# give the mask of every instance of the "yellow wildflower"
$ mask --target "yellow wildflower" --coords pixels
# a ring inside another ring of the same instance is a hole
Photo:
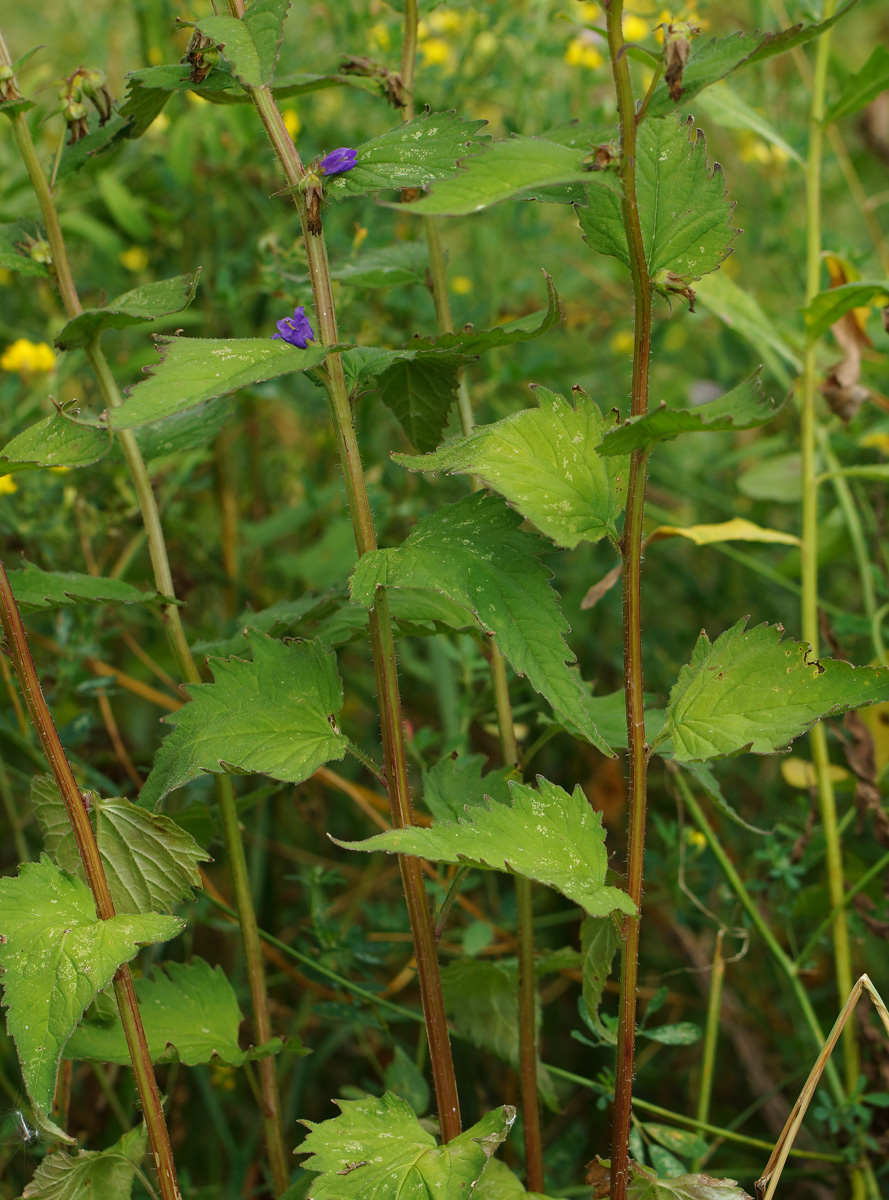
[[[0,286],[9,286],[12,280],[12,272],[5,268],[0,268]]]
[[[452,292],[458,295],[465,295],[470,293],[473,289],[474,285],[472,279],[465,275],[458,275],[453,277],[450,283],[450,287]]]
[[[424,19],[429,29],[437,33],[448,35],[454,35],[460,32],[466,23],[469,14],[446,10],[437,10]]]
[[[703,850],[707,843],[705,835],[698,830],[687,828],[685,832],[685,840],[687,844],[697,851]]]
[[[859,441],[860,446],[867,448],[874,448],[878,450],[885,456],[889,457],[889,432],[873,432],[863,436]]]
[[[625,15],[622,26],[624,38],[628,41],[637,42],[641,41],[651,33],[652,29],[651,22],[645,20],[641,17],[633,15]]]
[[[388,29],[384,23],[376,23],[370,29],[368,34],[371,45],[385,52],[389,50],[391,43],[391,37]]]
[[[18,489],[18,485],[15,481],[12,475],[7,475],[0,476],[0,495],[14,494]]]
[[[437,66],[449,64],[451,56],[451,49],[448,43],[440,38],[432,37],[420,41],[419,46],[425,66]]]
[[[119,262],[130,271],[137,273],[145,270],[148,265],[149,257],[145,249],[138,246],[133,246],[119,255]]]
[[[603,64],[604,60],[596,46],[587,37],[579,36],[572,39],[569,43],[564,56],[564,61],[571,66],[579,66],[595,70]]]
[[[634,349],[634,334],[628,330],[621,330],[614,333],[610,340],[610,346],[613,351],[618,354],[632,354]]]
[[[55,364],[55,355],[47,342],[34,343],[24,338],[19,338],[7,347],[0,358],[0,369],[26,376],[38,373],[47,373],[53,371]]]
[[[490,30],[485,30],[476,37],[473,45],[474,53],[481,58],[486,58],[493,54],[499,45],[499,40],[496,34]]]
[[[597,3],[593,3],[588,0],[580,0],[582,1],[572,6],[572,16],[582,22],[597,22],[603,20],[603,15]]]
[[[285,108],[281,110],[281,114],[283,121],[291,140],[294,140],[301,130],[301,120],[296,110],[292,108]]]

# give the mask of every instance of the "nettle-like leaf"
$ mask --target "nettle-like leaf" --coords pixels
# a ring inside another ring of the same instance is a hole
[[[180,312],[189,306],[195,295],[200,274],[199,268],[195,273],[148,284],[125,293],[100,308],[85,310],[66,324],[55,340],[55,345],[64,352],[88,345],[105,329],[120,329],[153,321],[158,318]]]
[[[603,1023],[599,1015],[599,1009],[614,957],[621,944],[621,936],[611,915],[603,917],[587,916],[581,927],[582,985],[582,998],[587,1017],[590,1023],[604,1041],[615,1044],[616,1038]]]
[[[243,86],[253,88],[271,83],[281,44],[284,18],[290,6],[289,0],[254,0],[247,7],[243,19],[225,16],[209,16],[196,22],[195,28],[220,47],[234,74]]]
[[[135,432],[136,439],[145,461],[161,458],[184,451],[211,445],[233,413],[232,400],[223,398],[175,415],[159,422],[139,427]]]
[[[801,360],[782,332],[781,323],[765,313],[753,295],[742,288],[724,272],[720,271],[710,275],[695,284],[696,302],[708,309],[736,333],[749,340],[770,370],[781,383],[789,388],[793,382],[784,365],[788,364],[794,374],[802,369]]]
[[[803,311],[807,335],[812,340],[817,340],[835,323],[844,315],[852,309],[866,305],[878,297],[883,297],[882,304],[889,302],[886,298],[889,293],[889,281],[856,280],[818,293]]]
[[[671,271],[688,283],[716,270],[730,252],[730,243],[740,231],[730,225],[735,204],[727,199],[722,167],[708,164],[705,135],[699,130],[693,139],[694,119],[668,118],[646,121],[637,132],[637,202],[649,274],[654,278],[662,271]],[[599,188],[588,190],[587,207],[576,209],[586,243],[595,251],[618,258],[629,268],[629,257],[619,198]]]
[[[573,549],[581,541],[595,542],[606,536],[617,539],[616,521],[624,507],[630,458],[604,460],[598,451],[615,418],[605,419],[594,401],[578,387],[574,389],[572,404],[544,387],[533,386],[539,408],[520,411],[492,425],[477,427],[470,433],[421,458],[395,453],[392,459],[411,470],[474,474],[499,493],[521,514],[558,545]]]
[[[148,1145],[147,1128],[142,1124],[126,1132],[117,1142],[100,1152],[79,1150],[73,1156],[61,1150],[47,1155],[22,1193],[22,1200],[83,1200],[87,1197],[100,1197],[104,1200],[129,1200],[136,1171],[145,1155]]]
[[[160,599],[159,594],[141,590],[121,580],[98,577],[76,572],[58,572],[44,571],[24,559],[22,569],[8,571],[9,580],[19,608],[24,613],[82,604],[130,603],[154,603]]]
[[[515,772],[507,768],[496,769],[483,776],[482,771],[486,761],[483,755],[448,755],[423,773],[422,800],[437,822],[456,820],[463,815],[466,806],[484,806],[486,797],[490,797],[495,803],[508,804],[510,800],[509,781],[516,778]]]
[[[500,1159],[492,1158],[472,1194],[473,1200],[552,1200],[552,1198],[537,1192],[528,1192],[519,1178]]]
[[[493,349],[531,340],[541,336],[561,321],[562,313],[560,302],[551,275],[543,271],[547,293],[547,307],[544,311],[532,313],[490,330],[474,330],[470,324],[459,331],[427,339],[414,339],[410,344],[411,348],[418,346],[427,346],[439,350],[456,350],[468,355],[477,355]]]
[[[610,755],[586,709],[584,692],[578,677],[566,665],[574,659],[562,636],[569,628],[559,609],[557,595],[549,585],[549,573],[538,558],[544,545],[535,535],[518,529],[521,518],[497,497],[476,493],[453,505],[444,505],[419,522],[401,547],[370,552],[361,558],[349,582],[353,600],[370,609],[377,588],[421,587],[440,592],[475,614],[482,628],[491,635],[516,672],[524,675],[559,714],[574,722],[586,738]]]
[[[704,761],[746,752],[766,754],[783,750],[795,738],[806,732],[820,719],[889,699],[889,668],[855,667],[843,661],[813,658],[809,644],[782,638],[783,627],[764,624],[747,630],[745,618],[712,642],[702,631],[689,664],[683,667],[671,692],[665,726],[653,745],[672,739],[673,756],[679,761]]]
[[[442,983],[447,1012],[459,1036],[474,1045],[493,1054],[518,1070],[520,1054],[519,1033],[519,985],[517,965],[470,958],[451,963],[442,972]],[[538,1089],[542,1100],[553,1112],[558,1110],[558,1102],[552,1080],[544,1065],[538,1060],[537,1067]],[[538,997],[535,1002],[535,1021],[539,1030],[541,1014]]]
[[[123,798],[104,799],[90,792],[90,816],[116,913],[170,912],[176,904],[193,900],[193,889],[202,887],[197,863],[212,860],[190,835],[167,816],[153,813]],[[54,780],[48,776],[34,778],[31,787],[32,805],[43,835],[46,850],[59,867],[85,878],[76,843],[64,805]]]
[[[826,125],[853,114],[873,102],[876,97],[889,88],[889,53],[883,45],[877,45],[861,70],[851,76],[846,80],[840,95],[828,108],[823,118]]]
[[[17,877],[0,878],[0,951],[8,1032],[15,1041],[27,1090],[35,1106],[48,1113],[52,1108],[59,1060],[63,1048],[89,1002],[110,983],[119,966],[133,959],[141,945],[168,941],[180,932],[185,923],[176,917],[155,914],[119,915],[107,920],[99,920],[91,893],[78,878],[61,871],[45,858],[38,863],[21,864]]]
[[[622,193],[619,177],[611,171],[592,172],[584,162],[588,149],[563,145],[540,138],[513,135],[510,139],[496,142],[481,152],[462,159],[460,172],[432,187],[430,194],[408,205],[400,206],[400,211],[426,215],[468,215],[510,199],[532,198],[544,189],[566,184],[587,184],[591,192],[608,191],[619,197]]]
[[[630,1164],[629,1200],[750,1200],[749,1196],[732,1179],[719,1179],[705,1174],[683,1175],[671,1178],[661,1178],[635,1163]]]
[[[186,686],[192,701],[163,720],[176,727],[160,746],[153,769],[139,797],[143,804],[156,803],[174,789],[206,773],[265,774],[282,781],[300,783],[326,762],[344,757],[348,741],[332,722],[343,707],[342,685],[337,672],[335,655],[319,642],[283,643],[249,629],[244,636],[253,654],[252,663],[239,658],[213,660],[214,683]]]
[[[324,180],[324,193],[330,199],[345,199],[379,191],[413,187],[419,188],[453,175],[457,168],[457,160],[464,156],[472,143],[478,141],[478,130],[487,123],[483,120],[466,120],[452,111],[424,113],[356,147],[357,156],[355,168]]]
[[[39,277],[49,277],[50,271],[47,265],[32,258],[27,249],[29,240],[37,236],[42,236],[32,222],[20,219],[15,221],[0,223],[0,269],[14,271],[26,276]]]
[[[701,94],[695,105],[695,112],[711,119],[724,128],[750,130],[764,141],[780,149],[787,157],[802,166],[803,160],[795,148],[786,140],[763,114],[743,100],[735,89],[724,83],[720,83]]]
[[[396,354],[396,359],[390,367],[377,376],[376,386],[382,400],[395,415],[411,443],[421,450],[431,449],[438,445],[458,391],[460,366],[466,361],[461,355],[437,354],[418,356],[409,360]]]
[[[314,367],[321,363],[328,352],[328,348],[311,342],[306,349],[298,349],[281,340],[266,338],[228,339],[203,339],[160,336],[156,340],[156,347],[161,355],[161,362],[147,370],[148,378],[130,387],[122,406],[107,411],[106,420],[113,429],[130,428],[158,421],[255,383]]]
[[[428,828],[393,829],[360,842],[336,841],[342,847],[369,852],[379,850],[423,857],[433,862],[464,863],[524,876],[555,889],[593,915],[604,916],[614,911],[634,915],[637,908],[624,891],[604,883],[608,868],[601,814],[593,810],[578,784],[572,795],[539,776],[537,788],[515,782],[509,783],[513,803],[506,805],[493,802],[470,808],[458,822],[435,822]]]
[[[30,426],[5,445],[0,453],[0,470],[7,474],[49,467],[63,467],[74,468],[89,465],[101,459],[109,452],[112,442],[111,431],[81,424],[67,410],[61,409]]]
[[[740,32],[723,38],[693,41],[691,55],[683,72],[681,97],[677,101],[671,98],[669,88],[665,81],[659,82],[647,109],[647,117],[661,117],[680,105],[686,109],[689,101],[705,88],[728,76],[740,67],[757,63],[805,44],[829,29],[853,7],[858,0],[851,0],[829,19],[807,25],[800,23],[782,31],[764,33],[758,30],[748,33]]]
[[[634,450],[647,448],[659,442],[671,440],[685,432],[723,432],[749,429],[768,423],[781,411],[784,402],[777,404],[762,394],[760,382],[761,368],[758,368],[748,379],[724,395],[691,409],[668,409],[665,404],[644,416],[627,418],[618,428],[608,432],[602,440],[600,451],[601,455],[628,455]]]
[[[426,243],[421,241],[408,241],[362,253],[352,261],[330,268],[330,278],[352,286],[366,288],[379,288],[416,283],[424,284],[429,261],[429,252]]]
[[[238,1038],[239,1027],[244,1019],[233,988],[220,965],[213,967],[197,957],[187,964],[166,961],[163,971],[155,966],[153,978],[141,977],[134,982],[152,1063],[179,1061],[189,1066],[216,1061],[239,1067],[244,1063],[277,1054],[284,1049],[301,1055],[308,1053],[298,1037],[285,1043],[280,1037],[248,1050],[241,1049]],[[64,1057],[69,1059],[124,1064],[129,1062],[127,1043],[119,1015],[115,1013],[113,1021],[90,1020],[83,1022],[72,1035],[65,1048]]]
[[[495,1150],[505,1139],[514,1120],[516,1110],[507,1105],[488,1113],[478,1122],[442,1147],[422,1126],[407,1102],[388,1092],[382,1098],[370,1097],[360,1100],[333,1100],[341,1110],[341,1116],[319,1123],[303,1121],[310,1132],[297,1151],[312,1156],[303,1164],[305,1169],[322,1173],[309,1187],[308,1200],[434,1200],[461,1195],[469,1195]]]

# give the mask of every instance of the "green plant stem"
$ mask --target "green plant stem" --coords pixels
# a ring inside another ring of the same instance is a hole
[[[676,770],[672,774],[688,810],[723,872],[730,886],[763,939],[777,965],[787,978],[810,1031],[816,1048],[820,1052],[826,1040],[808,995],[802,984],[797,967],[778,942],[721,844],[681,771]],[[834,1063],[829,1060],[825,1072],[835,1100],[841,1104],[845,1094]]]
[[[536,1016],[536,990],[532,887],[530,880],[517,875],[515,882],[519,970],[519,1078],[528,1191],[543,1192],[545,1186],[537,1072],[539,1053]],[[454,333],[454,326],[448,294],[446,265],[438,221],[433,217],[423,217],[429,255],[429,272],[439,334]],[[518,762],[518,751],[509,696],[506,663],[498,648],[492,642],[488,656],[494,693],[504,765],[512,767]],[[404,33],[400,74],[406,90],[405,120],[411,120],[415,113],[414,89],[418,12],[417,0],[405,0]],[[464,370],[458,376],[458,410],[464,435],[468,435],[474,426],[474,416]],[[474,491],[481,485],[473,475],[469,484]]]
[[[4,761],[0,757],[0,795],[12,835],[19,863],[27,862],[31,858],[22,826],[22,819],[18,812],[14,795]]]
[[[22,620],[4,566],[0,561],[0,616],[5,642],[12,658],[27,708],[66,809],[99,919],[108,920],[115,916],[113,901],[85,802],[77,784],[41,689]],[[127,1042],[164,1200],[181,1200],[169,1135],[128,965],[123,964],[114,975],[114,989]]]
[[[434,932],[420,862],[414,857],[398,856],[413,937],[419,983],[428,1036],[432,1070],[443,1140],[447,1143],[461,1132],[459,1104]],[[378,591],[368,619],[379,703],[386,780],[393,826],[401,829],[413,823],[392,622],[385,588]],[[377,544],[366,483],[359,453],[341,355],[335,351],[328,354],[326,386],[359,556],[376,549]],[[305,241],[320,341],[326,346],[336,346],[339,339],[324,237],[308,233],[302,196],[297,190],[293,194]],[[289,185],[297,188],[305,171],[268,86],[251,88],[251,97],[279,160]],[[228,0],[233,16],[243,17],[243,0]]]
[[[633,1104],[640,1110],[671,1121],[733,1142],[771,1151],[774,1147],[774,1143],[740,1134],[732,1130],[709,1124],[640,1099],[636,1098]],[[591,1089],[597,1093],[601,1091],[600,1085],[591,1079],[547,1064],[547,1071],[552,1075]],[[845,1161],[841,1156],[795,1149],[789,1152],[794,1156],[832,1163],[841,1163]]]
[[[803,367],[801,411],[802,538],[801,555],[802,610],[801,615],[802,638],[810,643],[816,656],[819,648],[818,595],[818,493],[815,461],[818,420],[816,409],[817,387],[817,344],[811,341],[806,347]],[[844,1002],[854,984],[848,924],[842,902],[845,890],[842,846],[837,827],[837,815],[825,726],[821,722],[813,728],[810,739],[825,846],[829,896],[836,915],[833,926],[835,976],[840,1003]],[[810,105],[808,153],[806,163],[806,305],[820,290],[821,260],[821,175],[824,133],[823,116],[830,41],[830,32],[822,35],[817,44]],[[854,1022],[848,1023],[842,1035],[842,1052],[847,1090],[854,1090],[860,1068]],[[835,0],[825,0],[822,18],[829,19],[835,10]]]
[[[628,740],[629,787],[628,894],[639,910],[636,917],[627,920],[621,958],[619,1017],[611,1157],[611,1200],[625,1200],[627,1194],[629,1145],[635,1051],[636,999],[647,798],[647,753],[644,724],[641,637],[641,557],[647,454],[637,449],[631,457],[624,527],[622,536],[623,578],[624,666]],[[620,123],[620,172],[624,190],[622,211],[629,252],[633,288],[635,319],[631,406],[633,417],[647,413],[651,340],[651,287],[636,199],[636,124],[632,87],[621,27],[623,0],[611,0],[606,11],[609,49]]]
[[[854,897],[862,891],[873,879],[881,877],[889,865],[889,853],[887,853],[865,872],[861,876],[853,885],[845,891],[842,902],[842,908],[848,907]],[[797,970],[803,970],[807,960],[824,934],[834,923],[837,913],[834,908],[820,924],[794,959],[794,965]]]
[[[133,430],[118,430],[118,437],[138,500],[150,554],[156,590],[171,602],[161,607],[165,629],[183,681],[190,684],[202,681],[182,624],[156,499],[144,461]],[[214,782],[236,902],[240,916],[247,970],[253,1004],[256,1038],[261,1044],[273,1036],[260,942],[231,781],[226,776],[216,776]],[[62,302],[70,320],[82,311],[54,201],[23,114],[12,120],[15,139],[39,203],[53,258],[53,266]],[[280,1098],[274,1061],[270,1057],[260,1064],[265,1101],[263,1116],[268,1140],[269,1158],[276,1190],[281,1193],[289,1184],[289,1162],[280,1122]],[[113,409],[123,402],[107,360],[96,341],[85,350],[106,405]],[[6,49],[0,41],[0,60]]]
[[[699,1087],[697,1110],[697,1119],[702,1124],[707,1122],[711,1100],[715,1060],[719,1029],[725,966],[722,950],[724,931],[719,929],[716,936],[704,1038],[701,1077]],[[692,1162],[690,1170],[693,1175],[701,1170],[701,1158],[697,1158]]]

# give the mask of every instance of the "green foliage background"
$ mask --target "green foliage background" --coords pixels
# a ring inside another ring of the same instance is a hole
[[[215,337],[270,337],[276,320],[310,299],[305,258],[273,156],[249,105],[212,105],[179,93],[142,138],[68,176],[62,152],[60,204],[81,295],[92,306],[141,284],[202,270],[195,303],[151,328]],[[244,611],[345,587],[356,557],[324,394],[305,374],[286,375],[142,433],[192,641],[234,653]],[[719,320],[717,284],[703,283],[694,315],[679,298],[655,306],[652,400],[679,409],[723,394],[761,365],[765,393],[781,400],[791,391],[804,341],[803,183],[808,95],[788,54],[732,78],[730,91],[780,132],[780,146],[731,121],[709,91],[689,105],[725,175],[739,238],[717,277],[753,297],[763,317],[747,331]],[[682,819],[667,772],[654,765],[642,946],[642,995],[653,1021],[702,1023],[713,928],[727,929],[728,989],[711,1121],[771,1141],[783,1093],[793,1099],[814,1055],[791,998],[698,834]],[[538,339],[491,351],[467,369],[478,422],[490,423],[536,404],[531,383],[567,395],[578,384],[605,410],[627,411],[633,294],[619,262],[588,251],[571,205],[518,202],[444,224],[455,322],[488,330],[546,307],[543,269],[553,277],[566,320]],[[417,1010],[409,974],[409,930],[394,859],[342,852],[326,836],[355,841],[378,831],[362,806],[319,776],[295,787],[250,777],[237,783],[260,925],[321,966]],[[569,45],[596,21],[577,0],[494,0],[424,9],[417,99],[488,123],[493,135],[544,133],[571,120],[607,126],[613,106],[609,69],[565,61]],[[138,777],[146,778],[176,694],[152,666],[176,674],[155,611],[145,605],[56,608],[30,617],[44,690],[83,784],[109,796],[137,794],[110,736],[109,709]],[[422,1112],[424,1047],[418,1024],[359,999],[280,954],[268,965],[278,1033],[301,1036],[313,1055],[281,1057],[286,1122],[294,1147],[306,1132],[295,1122],[333,1117],[330,1099],[396,1090]],[[799,635],[799,552],[794,546],[723,543],[702,548],[678,536],[651,542],[644,563],[644,652],[653,707],[662,707],[703,626],[713,640],[745,614]],[[151,577],[136,502],[118,450],[78,472],[20,472],[0,503],[0,546],[9,568],[21,553],[45,570],[94,571],[143,585]],[[793,785],[782,756],[730,758],[714,770],[724,797],[767,838],[713,814],[715,828],[780,939],[794,954],[828,913],[822,845],[808,788]],[[797,413],[793,401],[765,428],[666,441],[651,461],[648,529],[743,519],[798,535]],[[361,198],[330,206],[325,217],[343,336],[362,345],[393,345],[436,330],[419,220]],[[13,7],[2,21],[14,57],[46,41],[27,69],[28,95],[81,64],[103,66],[119,99],[127,70],[179,60],[188,39],[172,19],[207,15],[166,0]],[[449,752],[479,753],[500,765],[487,662],[470,636],[423,637],[430,624],[398,641],[413,780]],[[229,1198],[257,1189],[260,1127],[244,1074],[222,1065],[162,1068],[176,1153],[187,1195]],[[535,891],[543,1061],[595,1079],[612,1060],[579,1015],[581,913],[558,894]],[[432,505],[465,497],[465,480],[405,472],[388,454],[414,452],[391,411],[371,392],[358,399],[356,417],[382,546],[398,545]],[[343,54],[366,55],[397,65],[401,14],[380,0],[293,4],[278,72],[334,72]],[[583,596],[617,561],[606,539],[548,556],[583,677],[603,696],[622,686],[620,588],[583,611]],[[865,664],[875,657],[849,531],[835,494],[825,486],[821,536],[821,590],[838,657]],[[304,159],[384,133],[397,121],[383,100],[358,89],[331,86],[283,101]],[[441,942],[443,959],[506,963],[514,957],[515,900],[506,876],[474,872]],[[584,1164],[607,1147],[606,1101],[561,1080],[544,1131],[551,1194],[579,1194]],[[570,791],[578,781],[603,815],[615,867],[623,863],[626,811],[622,766],[558,730],[534,758],[534,770]],[[95,408],[97,397],[84,357],[75,349],[49,375],[0,369],[0,434],[4,443],[53,410],[49,398]],[[0,698],[0,787],[33,859],[42,845],[26,796],[41,755],[4,692]],[[65,319],[48,281],[0,272],[0,343],[53,341]],[[855,778],[842,752],[859,728],[831,737],[851,884],[879,859],[887,843],[886,815],[855,806]],[[825,247],[868,279],[880,279],[880,265],[835,157],[824,168]],[[640,1056],[637,1090],[670,1111],[693,1112],[701,1047],[650,1042]],[[372,670],[362,628],[345,627],[338,659],[347,690],[339,728],[370,754],[377,738]],[[204,895],[197,898],[185,934],[164,953],[221,963],[247,1008],[238,936]],[[467,1125],[516,1095],[512,1068],[475,1048],[470,1032],[454,1043]],[[885,1055],[864,1061],[872,1105],[839,1114],[823,1099],[807,1144],[841,1153],[851,1121],[864,1122],[885,1160]],[[833,33],[830,98],[889,32],[885,6],[866,0]],[[856,963],[888,992],[886,891],[877,876],[850,910]],[[122,1136],[95,1072],[78,1063],[72,1082],[72,1130],[97,1150]],[[225,895],[227,879],[206,778],[173,792],[165,807],[215,857],[208,879]],[[831,433],[843,465],[886,463],[889,423],[884,399]],[[837,126],[885,227],[887,142],[858,116]],[[884,484],[853,480],[879,605],[888,600]],[[0,130],[0,220],[33,219],[34,201],[7,130]],[[109,332],[104,344],[122,387],[158,361],[149,335],[138,327]],[[769,4],[699,4],[706,37],[777,24]],[[836,1012],[829,939],[822,934],[804,965],[804,983],[827,1028]],[[346,269],[396,241],[404,264],[398,287],[362,286]],[[886,338],[875,306],[868,309],[863,382],[888,393]],[[752,1179],[768,1155],[725,1142],[707,1163],[714,1174]],[[545,732],[536,691],[523,679],[511,689],[525,749]],[[886,704],[863,717],[875,738],[871,785],[880,796],[889,754]],[[37,1160],[0,1145],[1,1195],[17,1196]],[[284,620],[274,633],[312,634],[337,617],[334,604]],[[0,1085],[14,1100],[19,1073],[12,1042],[0,1032]],[[43,160],[52,161],[63,133],[57,117],[37,131]],[[806,1163],[789,1180],[787,1195],[815,1195]],[[95,664],[109,663],[155,690],[136,693]],[[16,841],[5,834],[0,869],[15,872]],[[512,1135],[502,1156],[519,1167],[522,1140]],[[353,782],[366,778],[348,758],[336,771]],[[808,4],[788,4],[790,22],[812,18]],[[129,1109],[128,1076],[109,1081]],[[826,339],[824,366],[842,356]],[[431,893],[442,899],[445,867]]]

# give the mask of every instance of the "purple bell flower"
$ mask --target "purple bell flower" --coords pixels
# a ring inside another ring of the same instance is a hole
[[[304,306],[299,306],[294,309],[293,317],[282,319],[276,322],[278,331],[272,335],[272,339],[281,339],[298,348],[305,349],[308,341],[315,341],[314,333],[305,312]]]
[[[348,171],[355,167],[357,158],[357,151],[351,148],[341,147],[331,152],[322,158],[317,168],[318,174],[330,175]]]

